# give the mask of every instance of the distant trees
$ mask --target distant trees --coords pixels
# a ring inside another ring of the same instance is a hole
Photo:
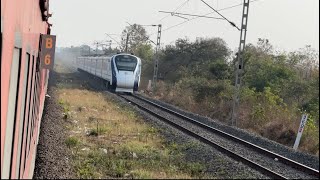
[[[146,30],[142,26],[137,24],[133,24],[132,26],[128,26],[122,31],[121,38],[121,50],[124,51],[125,51],[127,44],[127,48],[128,52],[136,52],[138,49],[140,47],[148,44],[148,38]]]
[[[174,45],[170,45],[166,46],[162,53],[159,66],[159,71],[167,78],[173,81],[177,81],[181,76],[199,76],[209,78],[213,75],[223,77],[227,75],[228,68],[227,61],[230,55],[230,51],[225,43],[226,42],[219,38],[213,38],[209,39],[199,39],[194,42],[191,42],[187,39],[178,39]]]
[[[319,53],[308,45],[294,52],[277,52],[268,39],[261,39],[255,44],[248,44],[245,49],[244,60],[244,75],[242,80],[241,98],[239,113],[239,126],[243,128],[249,128],[265,136],[285,144],[291,145],[302,113],[308,113],[309,117],[304,137],[308,136],[308,140],[302,139],[301,145],[308,151],[316,154],[319,150]],[[158,73],[163,79],[158,85],[155,93],[171,103],[181,106],[186,109],[215,118],[227,121],[231,118],[231,113],[234,90],[235,57],[231,57],[231,52],[224,40],[220,38],[200,38],[193,42],[186,38],[176,40],[175,44],[165,46],[160,50],[159,69]],[[142,81],[146,83],[153,77],[153,67],[154,49],[148,41],[146,31],[142,26],[135,24],[125,28],[122,33],[121,49],[124,50],[128,33],[128,51],[133,53],[142,59]],[[87,46],[58,49],[65,54],[78,55],[89,47]],[[279,128],[275,134],[270,133],[275,127]],[[114,52],[114,49],[108,49],[107,52]]]
[[[287,54],[283,53],[279,55],[273,53],[268,41],[260,39],[257,46],[250,44],[247,47],[246,52],[244,84],[250,88],[252,88],[261,93],[266,87],[270,87],[273,93],[275,93],[281,97],[287,104],[296,104],[298,108],[306,110],[307,104],[314,103],[315,101],[319,101],[319,58],[317,52],[309,46]],[[316,118],[320,116],[315,114]]]
[[[134,54],[141,58],[143,60],[149,62],[153,60],[154,53],[153,50],[152,46],[149,44],[138,44],[135,49]]]
[[[245,69],[244,82],[249,88],[253,88],[261,93],[265,87],[272,87],[276,88],[276,86],[281,84],[285,81],[289,81],[290,78],[293,78],[294,74],[293,68],[288,68],[289,64],[285,62],[287,58],[279,56],[276,56],[271,53],[270,48],[265,48],[266,45],[261,46],[259,45],[256,47],[251,44],[249,44],[246,49]]]
[[[256,44],[247,44],[244,56],[244,68],[243,85],[241,89],[241,103],[239,111],[239,126],[243,128],[249,128],[269,138],[285,144],[292,145],[297,127],[302,113],[308,113],[309,117],[306,129],[306,136],[308,136],[308,140],[302,140],[302,147],[308,151],[314,153],[319,152],[319,57],[318,52],[308,46],[293,52],[278,52],[272,45],[269,40],[260,38]],[[176,40],[175,45],[168,45],[162,49],[159,64],[159,74],[163,75],[165,84],[158,88],[158,96],[163,94],[163,99],[197,113],[220,119],[226,121],[230,121],[234,89],[234,85],[235,57],[232,61],[231,53],[225,42],[219,38],[198,39],[192,42],[186,38]],[[278,128],[277,133],[270,133],[274,127]],[[152,72],[153,66],[149,66],[149,72]]]

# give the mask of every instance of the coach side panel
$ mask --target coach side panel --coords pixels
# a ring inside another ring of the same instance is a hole
[[[1,33],[2,37],[1,62],[1,178],[32,178],[33,165],[35,156],[38,133],[42,112],[46,84],[47,74],[46,70],[35,71],[38,53],[38,49],[40,33],[47,34],[47,23],[42,21],[38,0],[27,0],[23,1],[11,0],[1,0]],[[31,86],[32,77],[36,77],[36,82]],[[29,121],[32,126],[29,126]]]
[[[111,83],[112,83],[112,79],[111,64],[110,58],[100,57],[79,57],[77,61],[77,67],[82,70],[88,72],[88,73],[103,79],[108,81]]]
[[[101,61],[103,61],[102,64],[102,78],[110,82],[111,85],[112,83],[112,78],[111,63],[111,58],[106,58]]]

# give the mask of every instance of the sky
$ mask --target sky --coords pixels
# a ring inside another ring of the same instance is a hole
[[[120,41],[120,35],[124,28],[128,26],[127,22],[131,24],[137,23],[143,25],[158,24],[162,24],[162,30],[161,45],[163,46],[174,43],[178,38],[188,38],[192,41],[199,37],[210,38],[215,37],[219,37],[225,40],[229,48],[234,51],[238,48],[240,39],[240,32],[226,21],[222,20],[203,18],[194,19],[175,27],[171,27],[187,20],[185,19],[167,14],[161,13],[158,11],[174,11],[182,13],[201,15],[213,13],[207,16],[217,17],[221,17],[200,0],[89,0],[50,0],[50,10],[53,15],[48,21],[53,24],[52,30],[52,34],[57,36],[57,46],[62,47],[75,46],[85,44],[93,46],[94,41],[99,41],[112,40],[105,33],[112,34],[113,39]],[[277,50],[293,51],[308,45],[319,51],[319,0],[255,0],[250,3],[249,12],[247,34],[247,44],[250,43],[256,44],[258,38],[266,38]],[[218,12],[239,26],[241,24],[242,10],[242,5],[227,9]],[[243,3],[243,0],[204,0],[217,10]],[[157,27],[144,26],[151,40],[156,41],[157,31]],[[193,17],[183,16],[190,19]],[[114,48],[118,44],[113,44]]]

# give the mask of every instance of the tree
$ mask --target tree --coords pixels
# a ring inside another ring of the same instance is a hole
[[[124,51],[126,50],[126,44],[127,46],[128,52],[131,52],[136,53],[137,49],[140,45],[144,45],[148,44],[148,38],[146,30],[140,25],[136,24],[131,25],[133,26],[128,26],[122,31],[121,40],[121,50]]]
[[[91,52],[92,50],[92,48],[88,45],[81,45],[80,47],[81,51],[81,55],[88,55],[93,52]]]
[[[225,61],[219,60],[220,61],[216,61],[211,64],[210,63],[210,67],[209,69],[212,74],[218,79],[224,79],[228,77],[230,72],[230,70],[229,66]]]
[[[111,48],[110,46],[107,48],[103,49],[105,55],[110,55],[115,54],[120,51],[116,48]]]
[[[245,71],[243,83],[250,88],[254,88],[259,92],[263,92],[266,87],[271,87],[275,91],[283,88],[282,87],[284,82],[288,82],[290,79],[294,78],[294,72],[292,68],[287,65],[286,58],[283,54],[281,55],[274,55],[272,52],[272,45],[269,44],[269,41],[259,39],[259,40],[256,46],[249,44],[246,49],[244,57],[245,59]]]
[[[135,54],[139,57],[144,61],[151,62],[153,59],[154,54],[153,51],[152,46],[149,44],[140,44],[136,46]]]
[[[270,54],[273,52],[273,46],[270,44],[268,39],[266,39],[258,38],[257,48],[261,51],[259,52],[261,52],[265,53]]]
[[[194,42],[191,42],[186,38],[182,39],[178,39],[174,45],[168,45],[163,51],[160,62],[159,67],[159,72],[170,78],[172,80],[178,80],[182,76],[188,75],[209,78],[213,77],[209,70],[211,65],[212,69],[210,70],[219,78],[224,78],[228,73],[221,71],[227,70],[226,63],[225,63],[229,56],[230,52],[225,42],[220,38],[213,38],[203,39],[205,38],[198,39]],[[218,67],[225,68],[219,72]],[[218,62],[215,65],[214,62]]]
[[[297,51],[291,52],[289,55],[289,64],[296,68],[302,78],[307,79],[311,79],[314,73],[312,72],[319,70],[319,53],[309,45],[308,45],[303,48],[301,48]]]

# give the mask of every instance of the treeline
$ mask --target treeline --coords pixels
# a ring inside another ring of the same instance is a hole
[[[318,155],[319,151],[319,57],[318,52],[308,46],[292,52],[278,52],[267,39],[258,39],[257,44],[248,44],[245,49],[244,60],[244,72],[240,97],[239,117],[237,122],[238,126],[289,146],[293,145],[302,114],[308,113],[308,121],[300,145],[300,149]],[[236,58],[223,39],[219,38],[200,38],[192,42],[186,38],[176,40],[175,44],[162,47],[159,56],[159,66],[157,88],[152,96],[176,105],[187,110],[219,120],[230,125],[234,91],[235,77],[235,64]],[[140,86],[142,90],[146,88],[149,80],[152,80],[154,67],[154,49],[148,36],[142,26],[136,24],[124,28],[119,49],[109,49],[99,53],[111,54],[126,49],[142,59],[142,77]],[[80,46],[60,49],[60,54],[66,57],[74,58],[80,55],[86,54],[93,49],[88,46]]]
[[[248,44],[245,51],[244,60],[245,67],[241,92],[241,101],[238,122],[239,127],[251,130],[264,136],[290,146],[293,145],[297,129],[299,125],[302,113],[307,113],[309,116],[308,121],[302,141],[302,149],[318,155],[319,150],[319,61],[318,52],[308,46],[293,52],[277,52],[266,39],[259,39],[257,44]],[[236,57],[233,57],[230,50],[224,40],[217,38],[201,39],[191,42],[187,39],[178,39],[174,45],[168,45],[162,49],[159,62],[159,76],[162,80],[159,84],[155,95],[159,98],[184,108],[188,110],[218,119],[226,123],[230,123],[234,90],[235,74],[235,63]],[[143,73],[144,79],[152,79],[153,67],[153,63],[152,59],[146,59]]]

